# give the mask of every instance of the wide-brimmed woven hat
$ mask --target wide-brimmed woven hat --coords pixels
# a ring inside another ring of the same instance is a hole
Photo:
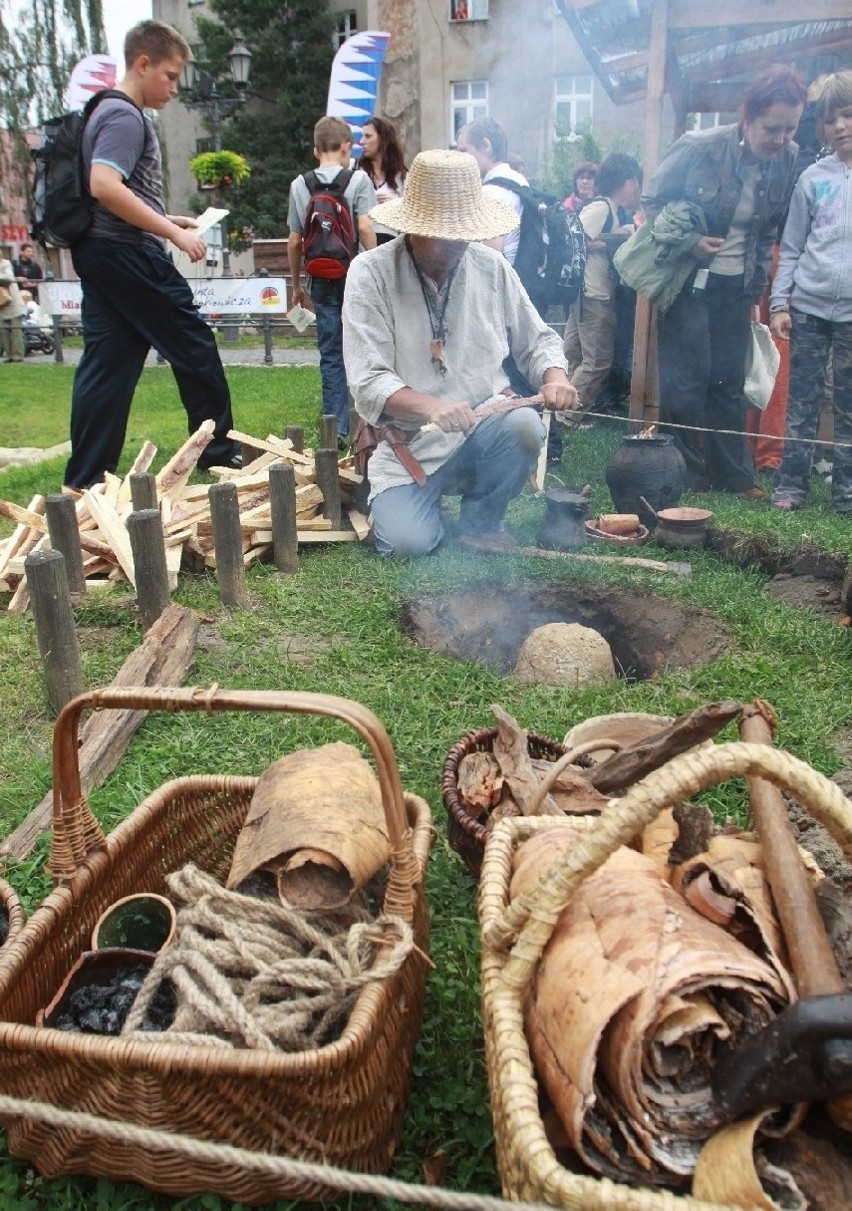
[[[478,166],[470,154],[446,150],[430,150],[418,154],[413,161],[402,198],[381,204],[370,212],[370,218],[388,228],[403,233],[436,239],[475,241],[492,239],[513,231],[519,224],[519,217],[511,207],[483,195]]]

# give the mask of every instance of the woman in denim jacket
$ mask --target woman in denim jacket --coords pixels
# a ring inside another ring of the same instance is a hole
[[[695,491],[711,488],[754,500],[766,495],[754,482],[754,468],[744,437],[746,404],[743,388],[751,313],[765,286],[773,241],[777,240],[794,185],[797,147],[792,139],[806,102],[806,87],[798,71],[776,65],[759,74],[743,95],[739,123],[686,134],[676,141],[650,181],[642,200],[649,223],[667,202],[688,201],[703,209],[708,229],[692,249],[697,262],[680,295],[659,322],[660,422],[687,427],[674,430],[675,441],[687,463],[687,486]]]

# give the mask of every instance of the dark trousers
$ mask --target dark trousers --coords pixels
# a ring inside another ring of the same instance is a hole
[[[705,290],[693,293],[690,281],[668,311],[660,317],[658,335],[660,390],[660,422],[664,430],[667,422],[711,430],[705,433],[678,429],[671,432],[687,464],[687,485],[696,487],[706,480],[717,490],[738,493],[754,485],[754,467],[744,436],[746,403],[743,391],[746,353],[750,334],[751,299],[743,293],[743,277],[711,274]],[[738,433],[723,433],[718,430],[734,430]]]
[[[502,367],[508,378],[512,390],[522,397],[530,397],[536,394],[535,390],[521,373],[513,356],[511,353],[504,362]],[[559,426],[554,415],[551,419],[547,442],[547,460],[552,463],[560,462],[563,452],[563,441]],[[547,321],[547,315],[550,309],[549,304],[543,303],[530,296],[532,302],[542,319]]]
[[[345,278],[332,280],[313,278],[310,293],[315,309],[323,400],[323,413],[337,417],[339,436],[349,435],[349,395],[343,356],[343,337],[342,308],[345,284]]]
[[[65,484],[79,489],[101,480],[105,472],[115,472],[122,451],[133,395],[151,346],[170,363],[192,434],[206,419],[215,421],[214,439],[205,449],[201,465],[207,466],[228,461],[238,448],[225,434],[233,427],[230,394],[213,334],[196,309],[191,288],[164,251],[150,243],[142,245],[92,238],[75,245],[71,256],[83,288],[82,316],[85,347],[74,378],[71,415],[72,453],[66,469]]]
[[[789,388],[785,437],[793,439],[785,442],[783,460],[775,478],[775,495],[789,495],[798,503],[804,502],[809,494],[814,448],[825,391],[826,370],[830,351],[832,356],[833,388],[834,443],[832,473],[832,497],[835,511],[852,516],[852,323],[837,323],[793,309],[792,317]]]

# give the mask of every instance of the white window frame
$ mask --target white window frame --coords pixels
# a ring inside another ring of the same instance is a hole
[[[718,127],[725,124],[721,112],[716,112],[712,113],[708,112],[696,112],[690,115],[694,120],[694,125],[690,128],[697,131],[711,129]]]
[[[335,14],[336,23],[332,38],[335,49],[339,49],[345,41],[358,32],[357,19],[357,11],[353,9],[339,12]]]
[[[455,146],[457,132],[461,127],[474,120],[488,116],[489,96],[489,89],[487,80],[464,80],[450,82],[450,145]]]
[[[484,21],[489,19],[489,0],[449,0],[449,21],[453,24],[471,21]]]
[[[554,83],[554,123],[558,130],[563,124],[561,118],[567,118],[570,125],[569,133],[558,136],[571,142],[580,139],[582,129],[591,126],[593,115],[594,81],[592,75],[584,75],[556,76]],[[567,107],[568,113],[563,112]]]

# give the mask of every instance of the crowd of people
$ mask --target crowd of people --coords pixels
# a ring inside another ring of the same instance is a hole
[[[408,168],[394,123],[377,115],[364,124],[357,161],[351,128],[339,117],[323,116],[314,127],[315,168],[292,181],[288,214],[288,257],[295,302],[316,312],[324,413],[335,415],[342,446],[349,444],[350,399],[374,446],[369,475],[375,544],[382,554],[422,554],[443,540],[442,496],[461,495],[460,537],[473,548],[501,549],[514,544],[503,523],[509,501],[521,491],[547,443],[548,461],[561,461],[561,435],[525,400],[534,393],[569,426],[622,398],[629,371],[635,287],[658,304],[659,414],[685,459],[688,489],[724,491],[751,502],[767,495],[757,483],[743,385],[753,317],[762,299],[775,339],[791,349],[784,452],[776,460],[772,505],[790,511],[806,501],[826,376],[832,362],[835,440],[832,492],[835,512],[852,517],[852,92],[852,71],[841,71],[814,84],[810,99],[800,73],[778,65],[761,72],[745,90],[736,123],[682,134],[644,185],[641,164],[622,152],[577,164],[564,208],[579,217],[587,248],[580,295],[564,316],[554,318],[514,272],[529,184],[519,157],[510,153],[504,128],[491,117],[474,120],[458,130],[455,150],[422,151]],[[232,425],[230,396],[214,339],[193,305],[191,291],[164,249],[167,240],[195,262],[206,254],[191,217],[166,215],[160,187],[160,148],[146,109],[160,109],[172,99],[189,49],[180,33],[159,21],[142,21],[126,37],[124,78],[87,124],[83,146],[84,169],[93,202],[91,226],[71,251],[83,288],[84,353],[74,380],[68,486],[86,487],[117,467],[136,381],[152,344],[171,363],[191,430],[211,418],[216,430],[203,464],[240,465],[240,450],[226,435]],[[0,343],[10,361],[22,358],[21,318],[36,301],[41,272],[32,245],[23,245],[16,263],[0,259]],[[803,157],[793,140],[806,107],[824,154]],[[547,320],[565,320],[564,341]]]

